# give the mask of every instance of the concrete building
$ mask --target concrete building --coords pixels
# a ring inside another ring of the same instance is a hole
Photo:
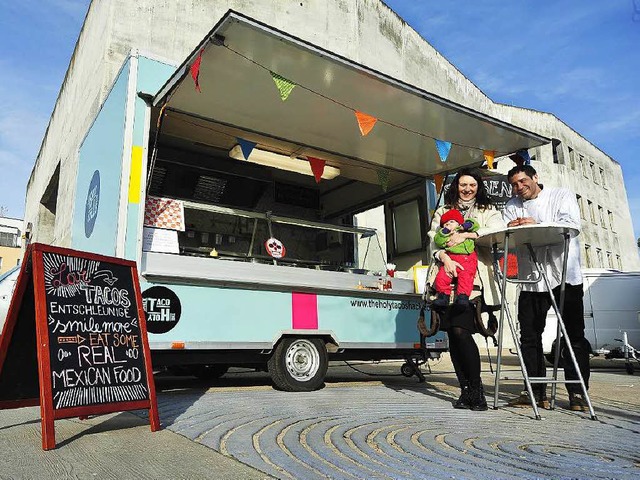
[[[640,267],[620,165],[553,115],[495,103],[423,39],[381,0],[307,0],[303,1],[243,0],[199,0],[161,1],[93,0],[90,5],[28,184],[24,221],[34,223],[33,241],[69,246],[74,205],[79,147],[102,105],[127,57],[136,52],[177,67],[228,9],[232,9],[342,57],[474,110],[552,139],[552,143],[530,151],[544,184],[569,186],[576,192],[584,215],[584,232],[581,237],[587,266],[639,271]],[[506,168],[508,161],[500,161],[500,168]]]
[[[19,264],[22,257],[21,253],[21,241],[23,222],[21,219],[17,219],[4,217],[0,217],[0,275],[6,272]]]

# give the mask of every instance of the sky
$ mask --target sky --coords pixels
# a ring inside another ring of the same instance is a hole
[[[636,161],[640,138],[640,0],[579,1],[575,0],[459,0],[453,1],[417,0],[385,0],[386,3],[493,101],[552,113],[619,163],[622,167],[636,238],[640,238],[640,162]],[[0,207],[9,217],[22,218],[26,185],[41,143],[90,1],[86,0],[0,0]]]

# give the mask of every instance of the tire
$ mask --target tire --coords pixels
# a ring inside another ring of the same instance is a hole
[[[284,391],[312,391],[318,389],[324,384],[324,380],[328,366],[328,357],[326,347],[322,339],[315,338],[283,338],[278,344],[267,363],[268,371],[276,387]]]
[[[413,376],[414,374],[414,370],[412,366],[407,362],[405,362],[405,363],[401,365],[400,370],[402,375],[409,378]]]
[[[196,368],[194,374],[198,379],[203,380],[212,380],[217,379],[223,376],[228,370],[229,366],[221,364],[215,364],[211,365],[202,365]]]

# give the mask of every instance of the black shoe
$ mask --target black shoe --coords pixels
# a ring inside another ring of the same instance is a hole
[[[457,409],[467,409],[471,408],[471,399],[470,394],[471,392],[468,383],[461,386],[461,394],[457,401],[453,403],[453,407]]]
[[[484,411],[488,410],[488,406],[485,397],[482,382],[477,386],[470,386],[470,409],[473,411]]]
[[[443,309],[447,307],[448,307],[449,303],[449,295],[448,295],[444,293],[438,293],[436,300],[433,301],[432,306],[436,308]]]
[[[459,294],[456,299],[455,301],[456,305],[462,306],[463,307],[467,307],[469,304],[469,296],[465,294]]]

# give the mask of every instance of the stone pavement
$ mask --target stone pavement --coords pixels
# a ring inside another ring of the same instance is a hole
[[[559,388],[558,409],[542,412],[543,420],[534,420],[532,410],[509,408],[503,405],[520,391],[521,376],[514,365],[503,367],[513,380],[501,383],[500,409],[478,412],[453,410],[451,403],[457,396],[456,382],[447,356],[434,363],[425,383],[399,376],[399,362],[368,364],[335,362],[329,369],[326,388],[311,393],[289,393],[272,390],[266,374],[236,370],[216,382],[207,384],[188,378],[157,378],[159,410],[164,430],[152,434],[141,412],[96,417],[84,422],[75,419],[55,421],[59,448],[47,453],[40,449],[39,409],[0,411],[0,478],[259,478],[310,479],[333,478],[355,479],[482,478],[640,478],[640,377],[626,375],[623,368],[594,370],[590,392],[599,420],[561,408],[567,403],[564,387]],[[483,376],[489,394],[493,393],[491,374],[487,371]]]

